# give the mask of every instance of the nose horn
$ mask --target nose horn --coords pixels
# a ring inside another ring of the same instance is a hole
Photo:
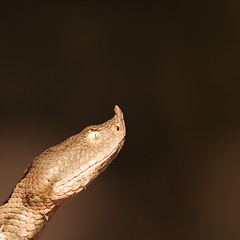
[[[115,105],[114,110],[115,114],[114,118],[117,119],[119,124],[120,124],[120,128],[122,129],[122,133],[125,137],[126,133],[126,128],[124,120],[123,112],[121,110],[118,105]]]
[[[114,110],[116,116],[119,120],[123,120],[123,114],[121,110],[118,105],[115,105]]]

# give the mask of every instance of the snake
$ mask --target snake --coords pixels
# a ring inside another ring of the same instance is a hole
[[[98,175],[104,171],[117,155],[122,148],[125,140],[126,130],[123,114],[120,108],[116,105],[114,109],[115,114],[113,118],[99,125],[92,125],[85,128],[79,133],[68,138],[64,141],[46,150],[37,157],[33,159],[21,180],[16,185],[7,201],[0,206],[0,240],[32,240],[38,239],[49,221],[58,209],[91,183]]]

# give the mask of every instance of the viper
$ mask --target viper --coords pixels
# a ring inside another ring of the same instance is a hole
[[[73,197],[83,189],[102,172],[103,172],[120,151],[124,143],[126,131],[123,114],[117,104],[114,109],[115,113],[114,117],[102,124],[89,126],[76,135],[70,137],[61,143],[48,149],[33,160],[22,178],[17,184],[9,198],[0,208],[0,240],[24,240],[37,239],[57,209]]]

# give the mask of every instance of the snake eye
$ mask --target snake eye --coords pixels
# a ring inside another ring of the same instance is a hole
[[[92,143],[96,144],[101,142],[102,138],[101,133],[97,131],[94,131],[90,132],[87,136],[88,140]]]

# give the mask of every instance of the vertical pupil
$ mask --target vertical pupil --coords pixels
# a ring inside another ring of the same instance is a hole
[[[97,131],[93,131],[89,132],[87,137],[88,141],[94,144],[97,144],[101,142],[102,138],[101,133]]]
[[[96,131],[93,131],[89,133],[88,136],[88,140],[93,143],[97,143],[101,142],[101,133]]]

